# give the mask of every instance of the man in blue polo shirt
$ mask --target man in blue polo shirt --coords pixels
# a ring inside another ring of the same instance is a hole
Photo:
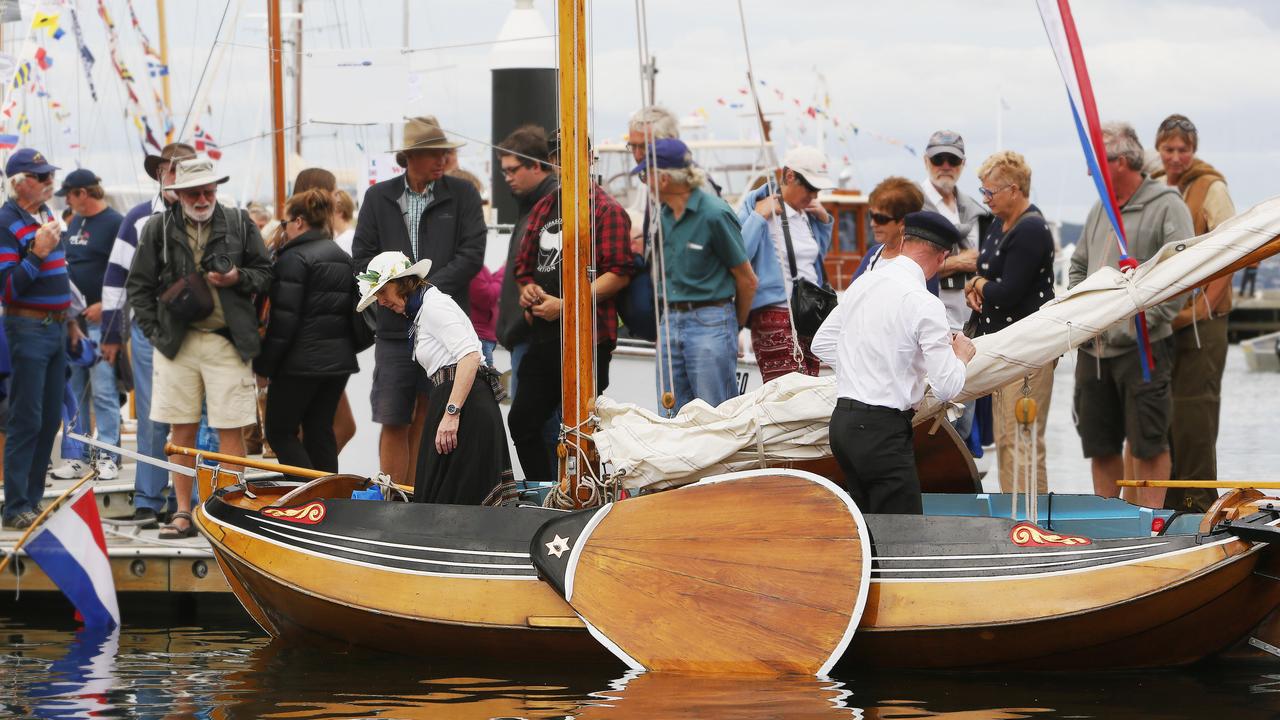
[[[695,397],[715,406],[739,394],[735,378],[739,330],[746,325],[758,280],[746,254],[736,213],[722,199],[703,189],[707,174],[694,165],[688,147],[677,138],[656,139],[652,152],[634,170],[656,191],[662,206],[662,255],[666,314],[660,319],[658,333],[658,372],[659,407],[670,417]],[[649,177],[648,163],[654,161],[654,177]]]
[[[10,402],[4,462],[4,526],[23,530],[35,523],[54,441],[59,428],[67,362],[65,347],[70,332],[75,343],[81,337],[77,326],[67,322],[67,310],[71,303],[71,292],[59,222],[46,204],[52,194],[55,168],[35,149],[21,148],[10,157],[4,169],[12,188],[12,196],[0,209],[0,297],[5,309],[4,324],[12,368]]]
[[[106,203],[101,180],[90,170],[81,168],[70,172],[55,195],[66,199],[67,205],[75,214],[64,236],[67,266],[71,281],[84,297],[85,309],[81,316],[86,323],[86,334],[97,346],[103,343],[102,325],[103,311],[102,294],[104,276],[115,239],[123,219],[122,215]],[[91,367],[71,366],[71,385],[81,416],[87,416],[91,405],[97,439],[118,447],[120,438],[120,405],[113,364],[98,361]],[[89,458],[87,454],[84,458],[64,458],[68,463],[50,474],[65,480],[79,477],[87,469]],[[96,466],[101,479],[114,481],[118,476],[119,457],[108,455],[99,461]]]

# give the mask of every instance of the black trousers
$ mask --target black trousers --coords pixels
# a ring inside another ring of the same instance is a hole
[[[561,402],[561,374],[562,364],[559,342],[541,342],[534,340],[519,366],[518,389],[508,416],[508,426],[526,482],[549,482],[555,479],[558,460],[553,447],[548,447],[544,441],[542,431],[548,420],[555,413]],[[612,348],[604,343],[596,346],[597,392],[603,392],[608,386]]]
[[[264,432],[280,463],[330,472],[338,472],[338,452],[333,427],[334,416],[348,379],[347,375],[328,377],[284,376],[274,377],[268,387],[264,423]]]
[[[861,512],[868,514],[922,514],[922,496],[916,469],[911,421],[908,414],[891,409],[868,407],[842,407],[838,405],[831,418],[829,431],[833,452],[844,474],[848,491]],[[839,405],[848,405],[843,398]]]

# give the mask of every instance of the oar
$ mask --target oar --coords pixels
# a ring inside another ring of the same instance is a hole
[[[1196,480],[1117,480],[1117,486],[1122,487],[1200,488],[1225,489],[1249,488],[1254,489],[1280,489],[1280,481],[1218,481]]]
[[[844,651],[861,616],[869,586],[871,559],[869,536],[861,516],[847,494],[825,479],[804,471],[772,469],[722,475],[676,490],[644,496],[560,517],[542,525],[531,544],[531,555],[543,578],[562,594],[601,642],[631,668],[700,673],[826,674]]]
[[[9,553],[0,561],[0,574],[6,569],[11,560],[28,539],[42,524],[65,500],[86,483],[95,477],[97,473],[96,468],[85,475],[48,505],[20,538]]]

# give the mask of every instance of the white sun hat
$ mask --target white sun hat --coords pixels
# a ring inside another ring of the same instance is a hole
[[[412,264],[407,256],[397,251],[387,251],[375,256],[369,263],[365,272],[358,274],[356,278],[361,296],[356,311],[361,312],[374,302],[376,294],[387,282],[399,278],[411,276],[426,278],[433,263],[428,258]]]
[[[177,190],[201,187],[211,184],[223,184],[229,180],[229,176],[219,174],[216,170],[213,160],[205,158],[182,159],[176,165],[174,182],[163,189],[168,190]]]

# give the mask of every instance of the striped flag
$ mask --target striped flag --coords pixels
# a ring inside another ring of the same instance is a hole
[[[20,141],[20,136],[13,134],[0,134],[0,149],[14,149]]]
[[[1120,210],[1115,200],[1113,183],[1109,171],[1098,112],[1081,44],[1070,8],[1069,0],[1037,0],[1039,11],[1066,87],[1074,122],[1092,180],[1098,193],[1101,205],[1115,233],[1120,253],[1120,269],[1125,270],[1136,268],[1139,262],[1128,254],[1126,234]],[[1144,380],[1149,381],[1154,362],[1148,338],[1144,312],[1135,317]]]
[[[52,515],[25,546],[26,552],[71,601],[87,627],[105,627],[120,626],[120,616],[114,584],[106,549],[105,539],[92,488],[88,486]]]
[[[214,139],[201,127],[197,125],[194,131],[194,143],[195,149],[199,152],[203,152],[210,158],[216,161],[221,159],[222,153]]]

